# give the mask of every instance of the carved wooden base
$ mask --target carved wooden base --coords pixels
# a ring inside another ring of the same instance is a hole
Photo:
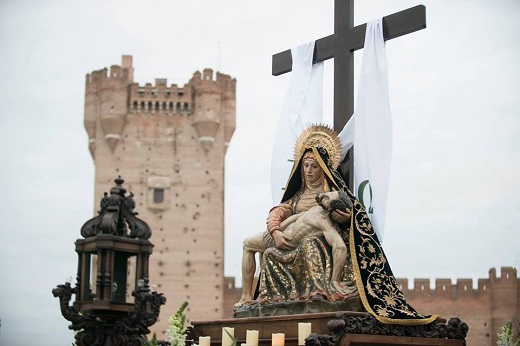
[[[431,345],[464,346],[468,328],[465,323],[456,318],[451,319],[447,324],[444,319],[439,319],[427,325],[419,326],[386,325],[379,322],[368,313],[352,312],[339,313],[329,312],[327,313],[315,313],[280,316],[257,317],[208,321],[193,321],[188,338],[197,343],[200,336],[210,336],[212,346],[217,346],[221,345],[223,327],[231,327],[235,328],[234,334],[238,345],[245,342],[246,330],[259,330],[259,346],[270,346],[273,333],[285,333],[285,346],[298,346],[298,322],[311,322],[313,334],[306,339],[306,346],[324,346],[385,345],[389,346],[398,345]]]

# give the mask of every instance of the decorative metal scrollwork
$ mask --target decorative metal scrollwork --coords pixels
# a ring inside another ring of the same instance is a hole
[[[314,333],[307,337],[305,343],[306,346],[336,346],[341,338],[344,334],[359,334],[378,335],[401,336],[432,338],[459,339],[465,341],[469,329],[468,325],[458,318],[451,318],[447,324],[445,320],[439,319],[431,323],[423,325],[408,325],[386,324],[381,323],[373,316],[369,314],[359,314],[343,313],[338,315],[335,319],[328,322],[327,327],[331,332],[331,334],[318,334]]]
[[[125,237],[141,239],[149,239],[152,233],[148,224],[135,216],[139,214],[134,211],[135,205],[134,196],[132,192],[127,196],[125,196],[126,190],[122,185],[124,181],[120,176],[113,181],[117,184],[110,189],[110,195],[105,192],[100,202],[100,209],[98,212],[99,215],[87,221],[81,228],[81,235],[85,238],[97,236],[99,234],[110,234]]]
[[[89,313],[81,313],[74,303],[71,307],[70,302],[72,295],[77,293],[77,287],[72,288],[70,284],[58,285],[52,292],[54,296],[59,298],[61,311],[64,318],[72,323],[68,328],[77,331],[76,338],[77,345],[85,346],[96,345],[105,345],[108,339],[112,340],[110,345],[116,345],[127,346],[131,345],[140,346],[144,346],[145,340],[145,335],[150,332],[148,327],[152,325],[157,321],[161,305],[166,304],[166,298],[160,293],[150,291],[147,280],[143,280],[142,284],[131,294],[135,297],[135,302],[134,309],[122,318],[116,321],[106,321]]]

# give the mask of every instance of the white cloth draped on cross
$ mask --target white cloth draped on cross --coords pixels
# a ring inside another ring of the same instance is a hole
[[[323,116],[322,105],[322,95],[324,63],[312,64],[314,47],[314,41],[291,49],[293,63],[290,84],[284,102],[275,137],[271,167],[271,181],[273,204],[279,203],[283,195],[283,190],[291,172],[294,145],[300,133],[307,127],[312,124],[322,123]]]
[[[354,193],[366,207],[368,214],[381,242],[383,238],[386,214],[386,206],[392,149],[392,125],[388,90],[387,69],[382,23],[381,19],[367,23],[361,75],[359,80],[358,93],[354,114],[340,134],[344,156],[354,144]],[[274,203],[279,203],[292,166],[291,162],[293,145],[300,133],[310,124],[323,123],[322,103],[323,63],[312,64],[314,42],[291,49],[293,63],[291,79],[276,135],[272,160],[272,194]]]

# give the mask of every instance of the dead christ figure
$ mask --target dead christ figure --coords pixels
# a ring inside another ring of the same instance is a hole
[[[335,222],[330,217],[331,213],[336,210],[345,210],[350,209],[351,205],[350,201],[346,193],[338,191],[318,193],[315,198],[318,204],[305,212],[293,215],[282,222],[280,226],[280,230],[283,234],[286,241],[295,249],[306,237],[323,235],[328,245],[332,247],[332,278],[331,283],[335,289],[344,294],[348,294],[354,292],[356,287],[348,287],[341,281],[342,271],[346,265],[347,253],[347,248],[340,234],[336,228]]]

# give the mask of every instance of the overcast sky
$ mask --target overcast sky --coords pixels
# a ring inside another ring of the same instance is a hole
[[[277,119],[290,76],[274,77],[270,75],[272,54],[333,33],[333,1],[281,0],[248,1],[232,0],[208,1],[40,1],[0,0],[0,193],[3,202],[0,211],[0,317],[2,321],[0,346],[23,345],[36,341],[41,346],[70,345],[72,335],[50,290],[76,273],[77,257],[73,249],[82,224],[93,215],[92,205],[101,196],[93,196],[94,168],[88,149],[88,139],[83,126],[84,74],[121,62],[121,54],[133,54],[135,81],[142,85],[160,78],[182,85],[198,70],[209,67],[237,77],[237,126],[226,157],[226,230],[225,275],[240,277],[241,241],[248,235],[261,231],[272,203],[270,189],[270,158]],[[394,125],[394,147],[384,246],[395,276],[410,278],[487,278],[490,267],[520,266],[520,184],[518,180],[520,160],[520,69],[519,28],[520,2],[513,0],[484,1],[424,0],[427,10],[427,29],[387,42],[390,96]],[[355,3],[356,25],[421,3],[413,0],[365,0]],[[325,65],[325,112],[330,118],[332,98],[332,62]],[[356,53],[356,74],[359,70],[360,53]],[[449,309],[438,313],[450,315]]]

